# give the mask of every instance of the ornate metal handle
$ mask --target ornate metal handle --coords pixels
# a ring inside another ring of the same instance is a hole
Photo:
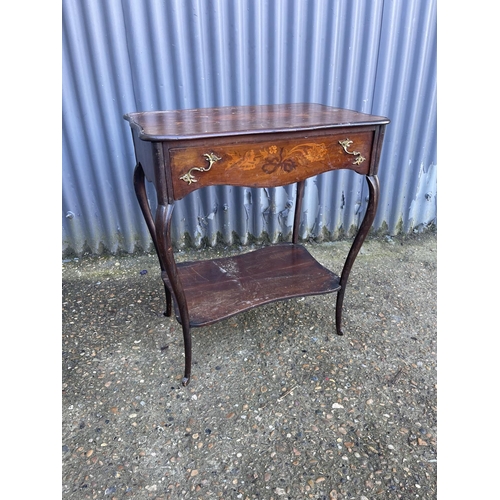
[[[362,156],[360,152],[354,151],[348,151],[348,148],[352,145],[353,141],[352,141],[347,138],[345,140],[341,141],[339,141],[339,143],[342,147],[346,153],[353,155],[357,157],[353,163],[354,165],[358,165],[365,161],[365,157]]]
[[[208,167],[195,167],[191,168],[188,172],[180,177],[180,179],[190,184],[198,180],[193,176],[192,171],[196,171],[205,172],[210,170],[212,167],[212,165],[217,161],[222,159],[216,155],[212,151],[211,153],[207,153],[203,155],[209,163]]]

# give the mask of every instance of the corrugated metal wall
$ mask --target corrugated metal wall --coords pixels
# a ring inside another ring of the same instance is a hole
[[[216,106],[300,102],[313,102],[390,117],[380,165],[381,200],[374,228],[392,234],[422,229],[436,220],[436,0],[144,0],[63,0],[63,254],[132,252],[153,247],[133,192],[132,173],[135,161],[129,126],[121,117],[127,112]],[[294,186],[267,190],[221,187],[198,190],[177,204],[174,213],[174,240],[178,246],[223,243],[246,243],[257,237],[273,241],[290,236],[294,199]],[[366,205],[366,188],[363,176],[340,170],[307,181],[301,237],[336,238],[358,227]]]

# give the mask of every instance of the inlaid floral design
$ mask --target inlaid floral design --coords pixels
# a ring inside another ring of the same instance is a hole
[[[272,154],[266,158],[261,168],[265,173],[269,174],[273,173],[277,170],[280,169],[286,172],[290,172],[298,167],[295,159],[288,156],[284,155],[284,148],[280,148],[277,152]]]
[[[239,155],[234,155],[228,169],[237,168],[243,170],[249,170],[260,169],[268,175],[280,170],[287,173],[291,172],[298,167],[312,162],[316,162],[325,160],[328,151],[325,143],[306,143],[290,147],[273,145],[259,150],[249,150],[245,152],[243,156]]]

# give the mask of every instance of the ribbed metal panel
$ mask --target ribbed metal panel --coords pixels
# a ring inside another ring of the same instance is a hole
[[[406,232],[423,226],[436,219],[436,161],[437,153],[436,134],[436,95],[437,91],[436,58],[436,2],[421,2],[417,1],[401,2],[396,1],[386,2],[384,11],[378,73],[374,96],[374,115],[381,111],[392,120],[386,137],[381,164],[380,180],[383,187],[380,206],[374,225],[378,227],[385,222],[391,233],[401,231]]]
[[[313,102],[386,116],[393,120],[387,130],[380,168],[382,197],[374,228],[393,234],[423,227],[436,218],[436,0],[174,0],[106,0],[63,0],[63,253],[132,252],[151,248],[151,241],[131,187],[134,156],[129,126],[121,117],[127,112],[166,109],[296,102]],[[197,191],[177,204],[174,213],[174,240],[178,246],[238,242],[245,245],[257,237],[276,241],[289,236],[295,199],[294,186],[265,190],[228,187],[215,187]],[[335,238],[358,227],[366,206],[366,188],[364,178],[343,170],[316,177],[307,181],[301,230],[302,238]]]

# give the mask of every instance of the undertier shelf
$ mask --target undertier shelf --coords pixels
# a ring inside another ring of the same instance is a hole
[[[237,256],[210,260],[186,262],[177,265],[187,302],[190,319],[190,326],[204,326],[229,317],[257,306],[283,299],[336,292],[340,289],[340,278],[317,262],[311,254],[301,245],[286,243],[266,247]],[[177,305],[175,303],[176,316],[180,321]]]

